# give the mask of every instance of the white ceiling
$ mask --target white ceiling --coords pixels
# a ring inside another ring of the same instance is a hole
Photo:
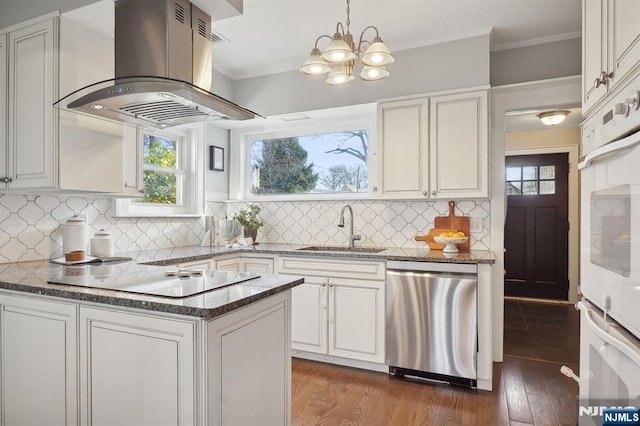
[[[491,50],[496,50],[576,37],[581,34],[581,0],[351,0],[351,31],[356,40],[366,26],[375,25],[384,41],[392,52],[491,32]],[[346,23],[346,0],[244,0],[244,14],[213,22],[214,31],[227,38],[228,42],[214,44],[214,68],[233,79],[238,79],[297,69],[308,55],[317,37],[323,34],[333,35],[337,22]],[[196,0],[195,3],[204,3],[211,0]]]
[[[542,130],[554,128],[579,127],[582,121],[581,108],[577,107],[571,108],[562,108],[552,108],[535,110],[517,111],[513,111],[508,113],[505,119],[505,133],[513,132],[537,130]],[[564,121],[558,125],[550,126],[542,124],[537,115],[543,112],[553,111],[551,110],[567,110],[569,113]]]

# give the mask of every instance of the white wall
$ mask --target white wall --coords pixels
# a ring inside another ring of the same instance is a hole
[[[240,80],[236,81],[236,102],[265,116],[374,102],[379,99],[459,88],[489,85],[489,34],[412,49],[394,52],[395,62],[389,66],[390,76],[384,80],[376,82],[367,82],[357,79],[346,86],[332,87],[325,84],[323,77],[315,78],[306,76],[297,71],[288,72]]]

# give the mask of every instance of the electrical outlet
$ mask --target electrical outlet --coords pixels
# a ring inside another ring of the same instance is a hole
[[[482,219],[475,218],[471,218],[470,221],[470,232],[478,232],[476,233],[482,232]]]

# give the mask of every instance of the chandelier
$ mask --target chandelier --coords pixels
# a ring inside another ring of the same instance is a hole
[[[330,85],[340,85],[348,83],[354,80],[355,59],[358,58],[362,62],[363,66],[358,76],[363,80],[368,81],[382,80],[390,74],[386,67],[393,62],[394,58],[379,36],[377,28],[373,26],[366,27],[361,33],[358,44],[355,45],[353,36],[350,32],[350,0],[346,0],[346,34],[342,23],[338,22],[334,36],[322,35],[317,38],[310,55],[299,69],[304,75],[322,75],[328,73],[325,82]],[[318,47],[318,43],[323,37],[331,40],[322,53]],[[370,29],[375,30],[375,36],[370,42],[364,38],[365,32]]]

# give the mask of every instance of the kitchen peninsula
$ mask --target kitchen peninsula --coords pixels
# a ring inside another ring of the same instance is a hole
[[[3,424],[36,423],[53,418],[56,424],[123,424],[125,419],[142,424],[262,424],[289,424],[290,418],[291,355],[384,371],[383,335],[384,299],[385,262],[389,260],[477,265],[478,275],[478,389],[491,390],[490,270],[495,258],[491,251],[474,251],[449,254],[438,250],[399,248],[341,250],[337,247],[313,247],[290,244],[265,244],[239,248],[190,246],[125,253],[134,259],[130,262],[69,268],[44,261],[0,264],[0,312],[2,324]],[[371,340],[361,338],[323,355],[305,342],[308,327],[295,321],[301,310],[292,302],[299,283],[311,290],[329,280],[326,293],[355,300],[358,306],[344,305],[345,311],[333,311],[335,333],[348,333],[357,326],[360,337],[371,335]],[[231,271],[232,276],[260,276],[220,289],[181,298],[163,297],[104,289],[108,284],[143,291],[152,274],[163,280],[165,271],[179,268]],[[352,319],[363,309],[368,312],[375,309],[375,320],[362,327]],[[66,280],[94,286],[54,284]],[[376,342],[368,353],[370,342]],[[347,325],[339,325],[344,318]]]
[[[219,289],[186,297],[163,297],[103,289],[120,282],[138,282],[148,289],[154,276],[159,284],[167,283],[164,271],[175,267],[147,266],[132,262],[83,266],[62,266],[39,261],[0,265],[0,312],[2,360],[2,424],[138,424],[157,425],[288,424],[290,420],[290,385],[291,381],[290,332],[291,288],[304,282],[301,277],[269,274],[227,274],[231,278],[250,279]],[[79,285],[49,284],[66,279]],[[82,287],[82,283],[105,288]],[[205,279],[213,271],[204,271]]]

